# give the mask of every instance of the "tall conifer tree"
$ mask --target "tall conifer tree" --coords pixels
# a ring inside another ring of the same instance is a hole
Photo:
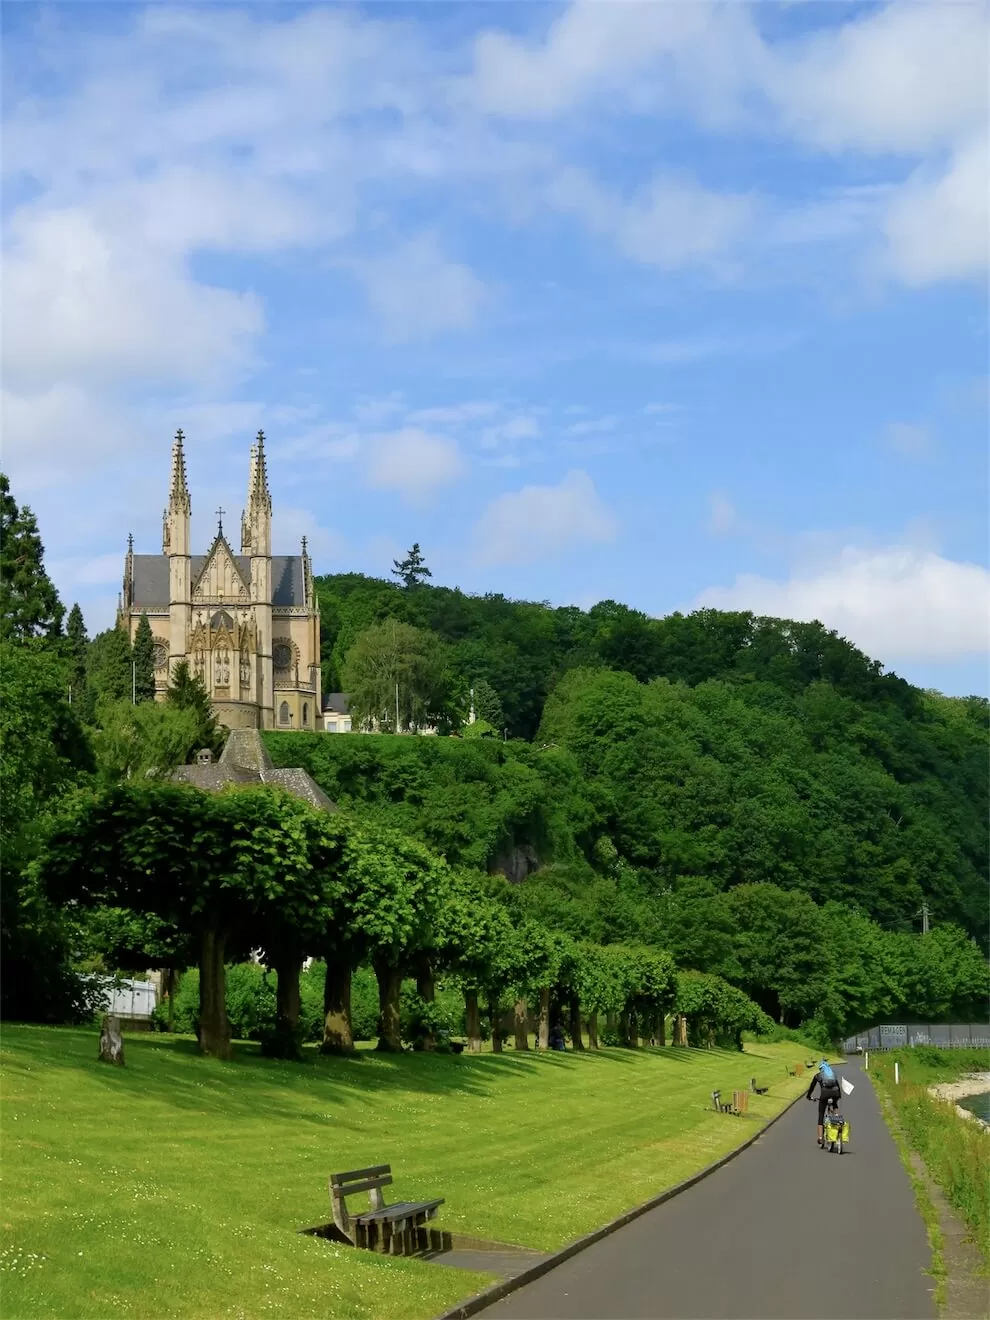
[[[34,637],[56,638],[60,635],[64,608],[44,566],[44,549],[38,530],[35,516],[27,506],[18,506],[10,491],[8,477],[0,472],[0,636],[6,639],[21,640]]]
[[[155,689],[154,640],[147,614],[142,612],[136,632],[133,648],[133,660],[135,669],[134,680],[134,694],[136,703],[155,699]]]
[[[92,690],[94,700],[130,700],[132,695],[132,649],[126,633],[123,629],[115,627],[95,636],[88,650],[87,662],[88,680]]]
[[[66,625],[66,650],[69,674],[68,680],[73,705],[84,707],[86,690],[86,669],[89,641],[82,612],[78,603],[74,603],[69,613]]]

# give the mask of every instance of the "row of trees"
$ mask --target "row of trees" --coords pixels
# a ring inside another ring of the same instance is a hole
[[[463,990],[468,1044],[480,1049],[480,1007],[496,1025],[511,1004],[516,1017],[516,1048],[526,1049],[530,1004],[537,1019],[541,1045],[547,1045],[552,999],[566,1011],[575,1048],[582,1048],[583,1026],[596,1047],[601,1017],[612,1034],[631,1044],[637,1036],[662,1037],[665,1016],[682,1012],[692,1039],[738,1039],[741,1031],[769,1024],[756,1005],[712,975],[678,979],[670,953],[645,947],[597,946],[548,929],[532,919],[515,922],[506,906],[487,892],[483,876],[449,867],[420,845],[390,831],[371,831],[342,815],[326,815],[289,796],[263,788],[235,789],[215,795],[173,785],[131,783],[70,798],[31,869],[39,898],[90,913],[102,926],[100,942],[127,960],[184,967],[192,950],[199,968],[199,1042],[203,1052],[224,1057],[231,1051],[225,992],[225,963],[257,948],[277,976],[277,1027],[266,1048],[290,1056],[299,1048],[300,974],[307,956],[326,962],[324,1049],[332,1052],[351,1049],[350,980],[356,966],[369,963],[379,984],[379,1048],[400,1049],[400,993],[404,977],[415,977],[421,1004],[423,1045],[432,1048],[435,1022],[431,1013],[437,975],[455,978]]]

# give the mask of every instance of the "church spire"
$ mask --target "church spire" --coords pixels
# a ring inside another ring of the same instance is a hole
[[[191,501],[187,484],[182,429],[177,429],[172,446],[169,500],[163,519],[163,553],[188,555],[190,542],[189,525],[191,510]]]
[[[271,555],[271,520],[272,504],[268,481],[264,432],[259,430],[250,453],[247,505],[242,517],[241,552],[247,555]]]

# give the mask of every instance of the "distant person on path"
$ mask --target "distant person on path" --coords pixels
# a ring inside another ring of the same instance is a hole
[[[564,1033],[562,1025],[558,1022],[552,1028],[549,1035],[549,1048],[552,1050],[564,1051],[566,1047]]]
[[[808,1089],[806,1099],[812,1100],[815,1087],[819,1087],[819,1100],[817,1135],[817,1143],[821,1147],[824,1137],[824,1114],[829,1102],[833,1100],[837,1103],[841,1094],[839,1083],[831,1067],[826,1060],[822,1059]]]

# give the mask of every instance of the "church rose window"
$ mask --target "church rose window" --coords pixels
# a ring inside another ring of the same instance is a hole
[[[153,661],[155,670],[163,670],[167,667],[168,661],[168,649],[166,645],[162,643],[157,643],[153,649]]]
[[[292,659],[292,650],[289,644],[285,643],[275,643],[273,647],[273,659],[274,667],[279,670],[287,670],[291,667]]]

